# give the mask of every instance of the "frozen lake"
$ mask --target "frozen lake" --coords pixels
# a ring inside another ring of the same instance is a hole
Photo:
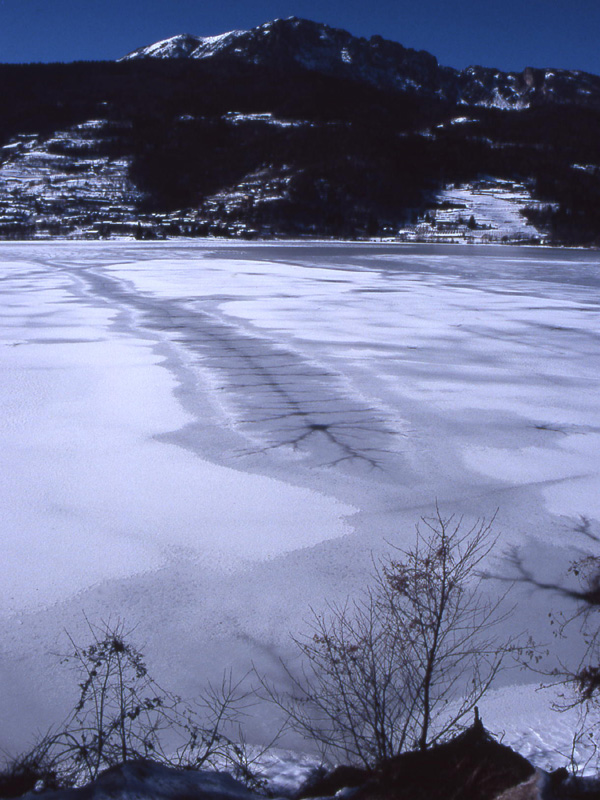
[[[162,682],[188,696],[226,666],[244,670],[252,660],[276,675],[278,657],[309,610],[360,587],[385,543],[410,544],[416,522],[435,508],[473,520],[497,514],[496,528],[504,546],[519,545],[545,576],[558,578],[600,525],[600,255],[595,252],[521,248],[384,245],[79,242],[0,244],[1,358],[0,480],[4,566],[1,593],[0,746],[10,749],[64,708],[66,684],[51,654],[64,648],[63,628],[77,635],[90,620],[125,618]],[[550,597],[529,594],[519,609],[519,625],[543,633]]]

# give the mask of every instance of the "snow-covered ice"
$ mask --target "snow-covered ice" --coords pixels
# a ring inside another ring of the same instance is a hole
[[[226,666],[243,673],[252,660],[275,679],[282,678],[277,657],[290,649],[289,632],[299,630],[309,610],[358,590],[369,574],[373,558],[393,544],[410,544],[416,521],[439,505],[442,514],[464,514],[467,523],[498,511],[495,526],[504,546],[519,545],[543,577],[561,578],[571,558],[588,545],[580,517],[595,531],[600,523],[598,438],[600,429],[600,256],[592,252],[517,248],[277,243],[67,243],[1,244],[1,457],[2,535],[5,563],[0,622],[1,746],[9,749],[64,711],[70,689],[52,654],[64,647],[63,628],[82,638],[86,619],[126,618],[161,683],[189,697]],[[545,640],[553,596],[522,590],[518,626]],[[507,673],[501,693],[516,691],[533,719],[541,704],[534,675]],[[491,704],[489,728],[497,721],[515,741],[527,734],[528,719],[505,721],[500,701]],[[253,738],[267,735],[268,714],[254,721]]]
[[[315,491],[203,461],[183,448],[157,440],[157,436],[178,427],[183,428],[194,418],[172,400],[176,382],[167,370],[157,368],[164,360],[156,350],[156,344],[115,331],[117,310],[72,301],[79,279],[65,288],[65,271],[50,270],[43,276],[37,264],[5,261],[2,265],[3,337],[2,423],[1,486],[6,573],[0,592],[4,614],[60,599],[97,582],[158,568],[172,549],[189,548],[203,557],[225,559],[230,567],[310,545],[351,530],[342,517],[355,510]]]

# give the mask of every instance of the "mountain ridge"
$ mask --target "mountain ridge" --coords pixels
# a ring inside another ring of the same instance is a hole
[[[44,65],[0,65],[0,238],[136,236],[178,236],[387,238],[410,241],[520,241],[600,245],[600,78],[576,71],[527,70],[512,74],[485,67],[471,67],[461,72],[439,65],[435,56],[375,37],[360,40],[347,32],[294,18],[213,37],[176,36],[139,50],[120,61]]]
[[[280,68],[290,63],[325,74],[362,80],[378,88],[420,93],[438,97],[450,103],[519,110],[543,103],[573,104],[600,109],[600,77],[580,70],[527,67],[522,71],[504,71],[474,64],[462,70],[440,65],[436,57],[425,50],[416,50],[377,35],[367,38],[355,36],[345,30],[298,17],[272,20],[249,30],[234,30],[215,36],[204,37],[187,34],[178,35],[135,50],[118,60],[125,61],[148,58],[233,59]]]

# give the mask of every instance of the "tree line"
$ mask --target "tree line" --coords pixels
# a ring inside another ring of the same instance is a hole
[[[372,235],[410,220],[433,205],[436,193],[448,183],[464,183],[485,175],[527,183],[545,208],[528,212],[531,220],[546,227],[556,243],[598,244],[600,196],[600,112],[575,106],[545,105],[518,111],[452,105],[446,101],[376,87],[291,66],[284,76],[264,66],[223,61],[216,66],[207,61],[149,59],[129,62],[85,62],[72,64],[0,65],[0,144],[16,135],[31,133],[47,138],[55,131],[93,118],[108,120],[109,126],[97,143],[98,154],[131,158],[131,177],[144,194],[141,210],[165,212],[189,207],[201,210],[208,221],[217,213],[204,205],[206,198],[235,186],[248,175],[261,169],[277,178],[289,168],[288,190],[274,202],[242,204],[227,212],[233,220],[246,220],[256,228],[290,234]],[[255,120],[233,122],[226,117],[231,111],[243,114],[268,114],[298,124],[282,127]],[[471,121],[460,125],[449,124],[458,113]]]

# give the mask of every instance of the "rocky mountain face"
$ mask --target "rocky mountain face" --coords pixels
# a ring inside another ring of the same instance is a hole
[[[436,58],[428,52],[410,49],[377,35],[367,39],[353,36],[346,31],[294,17],[274,21],[248,31],[235,31],[212,37],[181,35],[139,49],[123,57],[124,61],[145,58],[179,58],[228,60],[232,59],[279,69],[284,72],[295,66],[334,76],[367,83],[377,88],[413,92],[422,96],[435,96],[449,102],[506,109],[521,109],[544,103],[572,104],[600,108],[600,77],[578,71],[527,68],[521,73],[500,71],[485,67],[473,66],[461,71],[439,65]]]
[[[466,69],[458,74],[459,93],[460,101],[469,105],[493,107],[501,109],[521,109],[543,105],[572,105],[596,109],[600,109],[600,77],[584,72],[553,69],[536,69],[529,67],[519,73],[513,72],[505,73],[489,68],[474,66]]]
[[[355,81],[359,80],[378,88],[414,91],[431,95],[445,96],[453,93],[452,80],[455,71],[439,67],[436,57],[426,52],[409,49],[398,43],[375,36],[368,40],[356,37],[343,30],[297,18],[277,20],[248,31],[236,31],[213,37],[179,36],[136,50],[122,60],[145,58],[174,58],[211,59],[223,61],[232,59],[279,70],[283,73],[297,67]]]
[[[376,37],[365,39],[313,22],[293,18],[213,37],[177,36],[135,51],[117,62],[0,66],[0,237],[197,236],[282,236],[385,237],[437,241],[546,241],[569,244],[600,244],[600,77],[578,72],[536,69],[511,74],[479,66],[460,71],[440,66],[434,56]]]

